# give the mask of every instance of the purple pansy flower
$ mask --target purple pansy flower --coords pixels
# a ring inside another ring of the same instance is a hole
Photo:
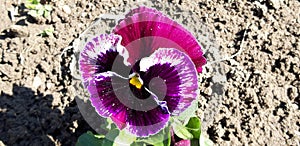
[[[170,116],[176,116],[189,107],[192,101],[195,100],[198,94],[198,88],[197,71],[202,72],[202,67],[206,61],[200,46],[190,32],[189,32],[181,26],[156,10],[144,7],[140,7],[129,12],[124,19],[117,25],[112,34],[102,34],[89,41],[81,53],[79,62],[84,84],[90,94],[90,99],[98,114],[103,117],[110,117],[118,127],[120,129],[125,129],[129,132],[139,137],[146,137],[157,133],[166,126]]]

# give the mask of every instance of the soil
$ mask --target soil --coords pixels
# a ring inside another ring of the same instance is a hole
[[[198,1],[174,0],[172,1],[154,2],[153,6],[157,7],[175,19],[182,20],[182,24],[196,28],[202,24],[208,27],[213,35],[220,52],[221,60],[215,59],[222,67],[222,75],[226,76],[226,84],[221,92],[215,90],[218,84],[207,84],[214,79],[204,75],[201,87],[202,103],[199,107],[199,116],[207,109],[214,112],[213,116],[206,118],[207,122],[203,132],[215,143],[221,145],[299,145],[300,139],[300,42],[300,0],[276,0],[238,1],[234,0],[218,1]],[[10,1],[0,1],[0,52],[1,56],[0,65],[0,144],[11,145],[75,145],[77,137],[88,130],[94,131],[81,115],[76,102],[70,67],[71,59],[75,48],[67,49],[82,32],[101,14],[109,13],[116,9],[133,5],[135,1],[80,1],[68,0],[64,1],[54,0],[42,1],[51,5],[53,9],[49,18],[40,17],[36,19],[28,15],[24,0],[14,0]],[[215,92],[223,95],[218,101],[217,108],[208,103]],[[53,36],[43,37],[39,34],[45,29],[54,27]],[[175,9],[167,9],[166,5],[172,5]],[[176,12],[176,10],[185,11],[189,13]],[[191,15],[196,16],[189,19]],[[209,59],[208,63],[214,61]]]

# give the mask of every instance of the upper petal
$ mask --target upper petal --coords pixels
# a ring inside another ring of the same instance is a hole
[[[202,66],[207,62],[203,56],[203,52],[201,47],[198,43],[194,36],[182,26],[164,15],[160,12],[154,9],[143,7],[132,10],[128,13],[126,18],[119,23],[116,27],[113,32],[122,36],[122,45],[126,47],[129,52],[130,56],[130,62],[133,63],[142,58],[149,55],[159,48],[176,48],[188,54],[196,66],[196,67],[200,73],[202,70]]]

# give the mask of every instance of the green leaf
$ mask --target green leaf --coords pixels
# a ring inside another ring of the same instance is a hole
[[[107,119],[102,121],[104,121],[100,126],[101,128],[107,131],[109,131],[109,130],[117,128],[111,119],[112,118],[105,118]]]
[[[193,146],[200,146],[199,141],[199,139],[193,139],[191,140],[190,141],[190,145]]]
[[[97,146],[113,146],[113,141],[108,139],[103,139],[101,144]]]
[[[117,129],[113,129],[109,131],[108,132],[105,136],[105,139],[103,139],[102,144],[104,146],[113,146],[114,145],[114,141],[117,136],[118,136],[120,131]]]
[[[97,137],[102,137],[102,138],[106,136],[102,135],[95,136],[92,132],[88,131],[88,132],[81,135],[78,139],[76,143],[76,146],[98,146],[102,144],[102,141],[103,139]]]
[[[166,127],[158,133],[154,135],[152,135],[146,138],[137,138],[136,142],[144,142],[151,145],[158,146],[162,145],[169,146],[171,142],[171,138],[170,127],[168,126]]]
[[[26,3],[33,4],[39,4],[40,2],[40,0],[27,0]]]
[[[147,146],[146,143],[142,142],[135,142],[137,141],[133,142],[130,146]]]
[[[50,12],[48,11],[44,11],[44,17],[46,18],[50,16]]]
[[[198,100],[194,100],[191,104],[191,106],[189,107],[178,116],[176,117],[175,118],[181,121],[186,121],[186,123],[189,118],[190,120],[190,117],[196,116],[195,113],[195,112],[198,108]]]
[[[201,146],[213,146],[214,144],[211,140],[203,136],[203,134],[201,134],[200,137],[199,141],[200,145]]]
[[[193,135],[189,132],[185,126],[183,126],[178,120],[176,123],[176,120],[173,124],[173,129],[175,134],[179,137],[185,140],[190,139],[194,138],[193,137]]]
[[[163,142],[157,143],[153,145],[155,146],[170,146],[171,144],[171,135],[170,128],[166,129],[168,130],[167,135],[164,140]]]
[[[170,146],[171,144],[171,135],[170,128],[168,128],[168,132],[167,139],[164,140],[164,146]]]
[[[189,120],[187,125],[186,126],[188,130],[193,136],[194,138],[199,139],[200,139],[201,129],[201,122],[199,118],[197,117],[191,117]]]
[[[31,9],[35,9],[36,8],[36,4],[26,3],[25,6],[26,8]]]
[[[129,145],[133,143],[136,139],[137,138],[133,135],[129,133],[126,133],[125,129],[124,131],[123,129],[115,139],[114,142],[114,146],[125,145]]]
[[[42,33],[40,34],[42,37],[53,36],[54,28],[52,27],[50,28],[48,28],[42,31]]]
[[[32,0],[32,4],[39,4],[40,2],[40,0]]]

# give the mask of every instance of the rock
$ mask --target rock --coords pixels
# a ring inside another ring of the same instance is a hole
[[[16,77],[12,74],[15,73],[14,69],[11,65],[7,64],[0,64],[0,75],[3,75],[8,77],[9,78],[14,78]]]
[[[0,146],[5,146],[5,145],[1,140],[0,142]]]
[[[212,95],[212,89],[210,88],[206,88],[204,91],[205,94],[208,95]]]
[[[263,5],[260,3],[256,1],[254,3],[256,7],[255,12],[254,16],[255,15],[259,17],[265,16],[267,14],[268,8],[264,5]]]
[[[269,5],[276,9],[279,9],[281,5],[281,1],[279,0],[269,0],[267,1]]]
[[[291,106],[292,106],[294,110],[298,110],[298,108],[299,108],[297,104],[291,104]]]
[[[0,94],[4,93],[11,96],[13,95],[13,85],[12,84],[8,82],[0,81],[0,85],[1,89],[0,90]]]
[[[294,100],[298,95],[298,89],[295,87],[291,86],[291,87],[287,89],[287,96],[292,100]]]
[[[52,89],[50,88],[54,87],[54,84],[50,82],[47,82],[46,85],[47,89]]]
[[[67,14],[71,14],[71,10],[69,6],[68,5],[64,5],[62,8],[63,11]]]
[[[33,80],[33,84],[32,84],[34,89],[37,89],[41,84],[42,86],[42,81],[40,77],[36,76],[35,76]]]

